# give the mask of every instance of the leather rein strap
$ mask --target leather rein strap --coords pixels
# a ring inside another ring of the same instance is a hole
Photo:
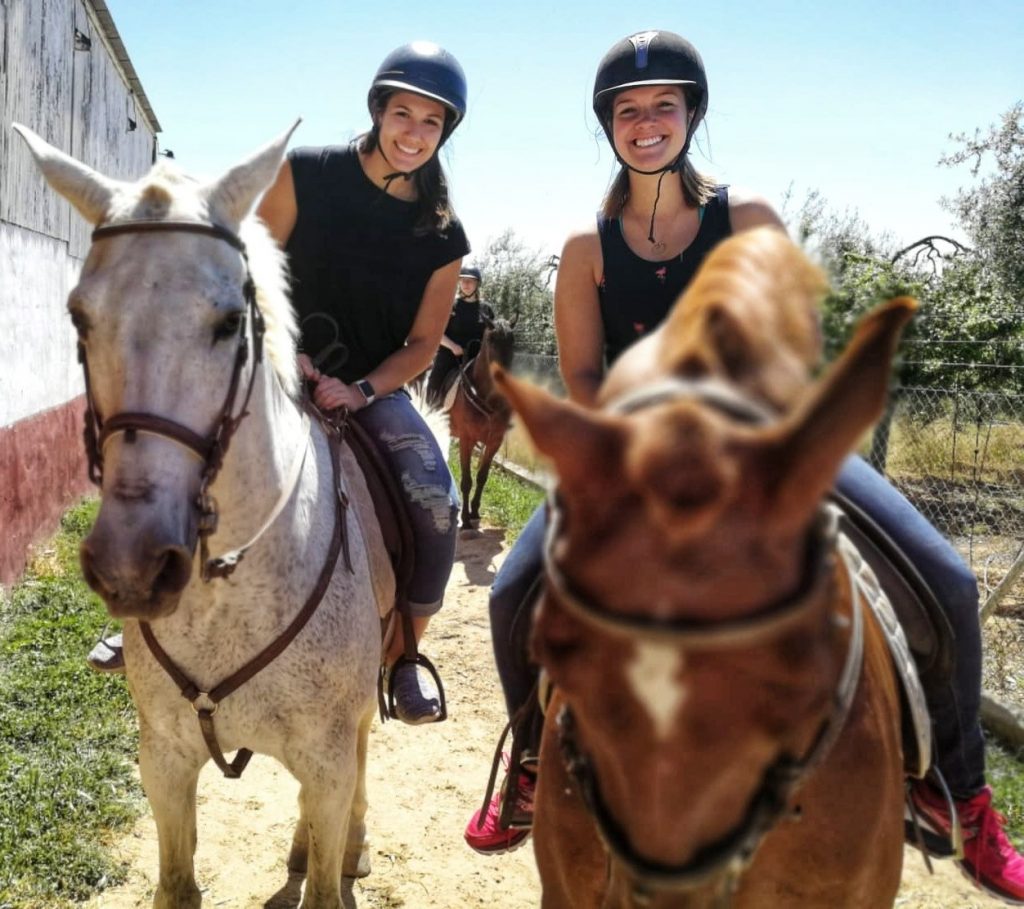
[[[209,558],[208,537],[217,529],[217,504],[208,490],[221,468],[231,439],[248,412],[258,366],[262,361],[265,324],[256,300],[256,292],[244,243],[235,233],[214,223],[191,221],[130,221],[96,228],[92,235],[93,241],[123,234],[175,232],[197,233],[225,241],[241,253],[245,268],[243,291],[246,309],[239,331],[238,345],[228,390],[212,434],[204,437],[176,421],[143,412],[121,412],[103,421],[94,400],[84,342],[79,341],[78,354],[84,371],[87,405],[84,435],[90,478],[98,485],[102,483],[103,447],[114,434],[123,433],[130,445],[140,431],[173,440],[195,454],[203,464],[199,494],[194,504],[198,511],[203,581],[230,576],[246,551],[279,514],[298,480],[308,444],[308,419],[304,419],[305,439],[294,460],[288,482],[280,498],[254,539],[218,560]],[[287,628],[255,657],[208,692],[202,691],[174,662],[160,644],[149,622],[139,622],[142,635],[155,659],[176,684],[195,711],[210,755],[227,778],[239,778],[253,753],[242,747],[229,763],[217,740],[213,718],[221,701],[259,673],[287,648],[314,614],[333,577],[339,554],[344,551],[347,570],[352,572],[346,533],[348,497],[341,484],[340,452],[345,426],[343,420],[327,441],[331,452],[335,503],[335,526],[325,561],[313,590]],[[242,371],[249,355],[245,317],[251,320],[253,331],[253,364],[241,406],[234,415]]]
[[[196,713],[210,755],[226,777],[234,779],[239,778],[252,756],[250,749],[240,748],[230,763],[225,757],[216,736],[213,718],[221,701],[255,676],[281,654],[303,629],[318,607],[332,579],[339,555],[344,547],[348,572],[353,570],[349,560],[346,533],[348,499],[341,486],[340,454],[341,439],[329,439],[335,494],[335,524],[330,546],[316,583],[299,612],[281,634],[250,661],[207,692],[202,691],[175,663],[159,643],[149,623],[139,622],[142,634],[153,656],[178,686],[183,697],[188,700]]]

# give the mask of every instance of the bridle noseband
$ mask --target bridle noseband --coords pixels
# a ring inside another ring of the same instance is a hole
[[[90,479],[98,486],[102,484],[104,447],[113,435],[122,434],[130,445],[140,432],[169,439],[194,454],[202,464],[200,488],[194,504],[199,514],[198,527],[204,580],[229,576],[238,560],[209,559],[208,539],[216,530],[218,519],[217,502],[208,490],[221,468],[231,440],[245,416],[253,392],[257,369],[263,358],[264,319],[256,301],[256,292],[244,243],[234,232],[214,223],[182,220],[158,221],[136,220],[97,227],[92,234],[93,241],[130,233],[186,232],[210,236],[228,243],[241,254],[246,272],[242,290],[246,306],[238,332],[238,343],[228,389],[211,434],[204,437],[185,425],[161,416],[142,412],[125,411],[103,419],[93,396],[86,350],[83,341],[78,341],[78,359],[82,365],[85,381],[86,405],[84,440]],[[249,358],[247,319],[251,319],[253,330],[253,365],[240,408],[235,412],[242,371]]]
[[[833,699],[832,709],[807,752],[801,758],[782,753],[765,771],[760,784],[738,825],[683,864],[671,866],[651,861],[640,854],[603,799],[592,759],[579,746],[575,716],[566,702],[557,718],[562,759],[609,853],[628,871],[634,894],[640,901],[654,893],[691,891],[718,883],[722,899],[728,900],[743,870],[750,864],[763,838],[789,812],[788,801],[810,772],[825,759],[842,730],[856,691],[863,660],[863,621],[859,592],[851,577],[852,626],[846,658]],[[576,618],[609,634],[658,641],[697,650],[747,647],[777,636],[810,614],[834,588],[838,512],[832,507],[823,508],[808,539],[802,582],[795,593],[742,618],[708,622],[619,613],[580,592],[559,567],[553,553],[564,524],[556,489],[549,498],[549,521],[544,553],[545,575],[557,602]],[[739,421],[758,424],[771,419],[771,412],[715,379],[669,379],[612,401],[608,408],[621,414],[680,399],[695,400]]]

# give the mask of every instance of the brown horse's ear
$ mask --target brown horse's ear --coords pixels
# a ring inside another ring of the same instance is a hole
[[[538,386],[515,378],[496,365],[491,367],[495,384],[521,418],[536,448],[553,461],[561,484],[568,487],[597,483],[603,486],[608,483],[610,471],[620,465],[625,442],[626,429],[621,420],[558,398]]]
[[[862,436],[882,414],[887,394],[892,363],[902,330],[912,317],[918,304],[910,297],[900,297],[881,305],[862,320],[850,344],[791,417],[782,423],[769,442],[768,457],[754,459],[766,473],[767,505],[771,520],[797,527],[807,521],[833,483],[844,459]]]

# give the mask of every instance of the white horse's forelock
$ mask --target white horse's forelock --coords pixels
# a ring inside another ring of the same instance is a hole
[[[246,248],[251,272],[257,291],[257,302],[265,322],[264,352],[287,394],[295,400],[299,391],[299,376],[296,360],[298,326],[289,298],[289,281],[286,258],[263,223],[251,213],[242,223],[238,233]],[[203,184],[184,173],[172,162],[162,161],[156,164],[144,178],[115,195],[105,220],[107,224],[133,220],[172,219],[210,221],[209,211],[201,191]]]

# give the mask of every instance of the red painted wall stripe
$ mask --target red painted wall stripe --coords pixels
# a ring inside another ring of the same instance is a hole
[[[0,584],[9,585],[22,574],[32,545],[49,535],[56,529],[62,512],[90,489],[82,440],[83,395],[58,407],[42,412],[0,429]]]

